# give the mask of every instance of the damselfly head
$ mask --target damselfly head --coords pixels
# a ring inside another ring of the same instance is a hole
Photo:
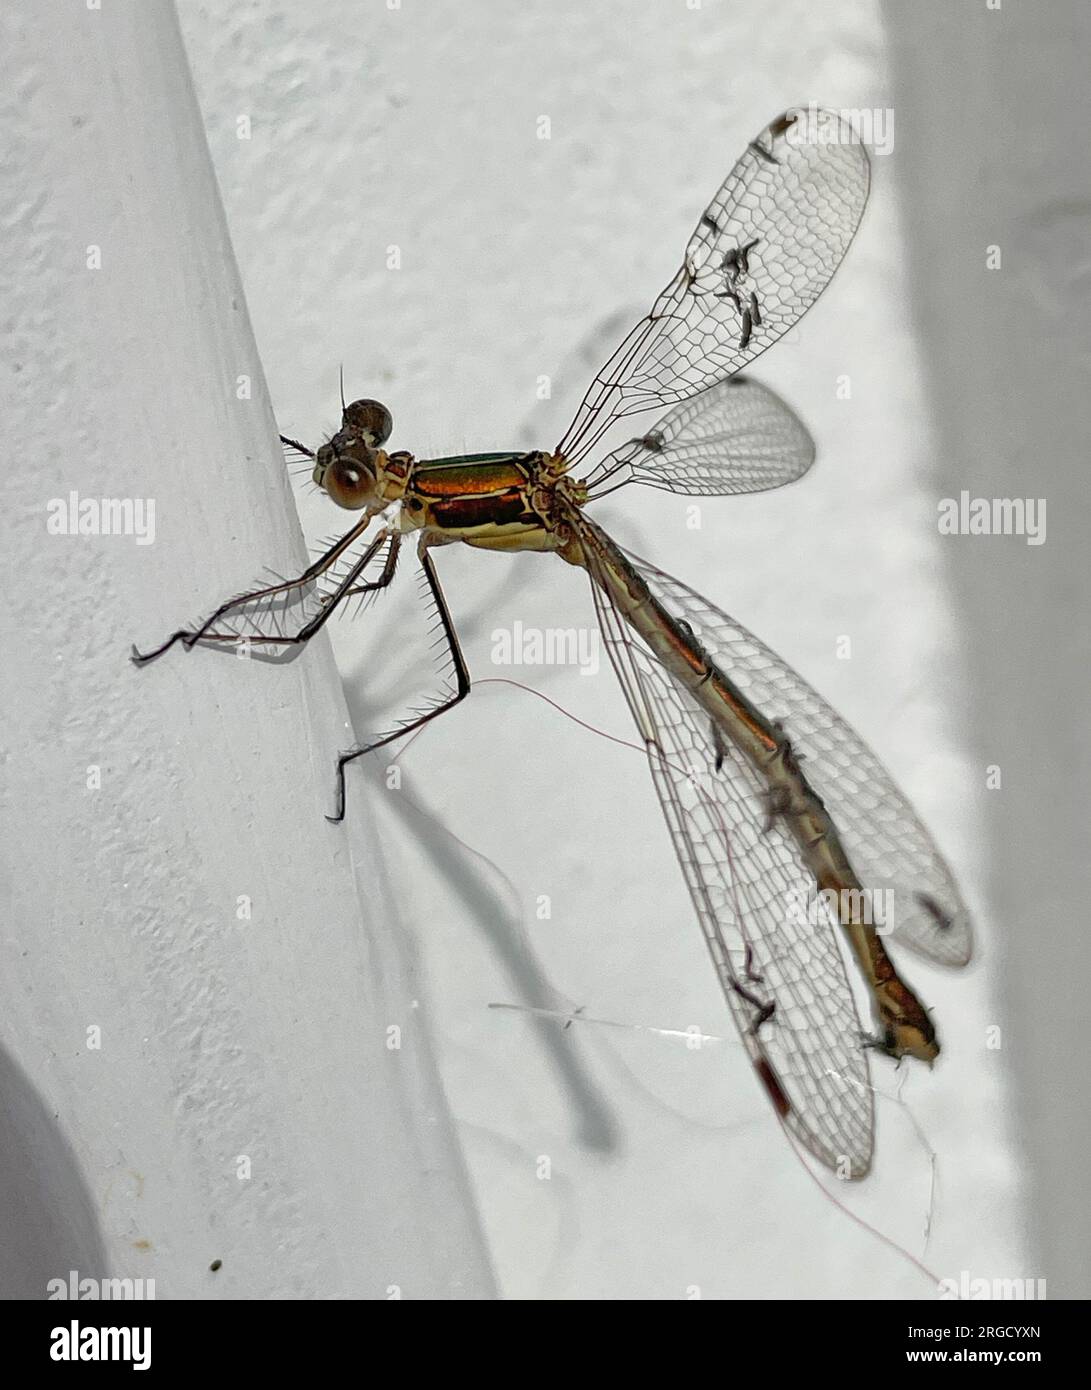
[[[392,418],[389,411],[378,401],[364,399],[353,402],[344,408],[341,428],[315,455],[314,480],[338,506],[351,510],[361,510],[378,499],[377,480],[381,465],[380,450],[392,430]]]

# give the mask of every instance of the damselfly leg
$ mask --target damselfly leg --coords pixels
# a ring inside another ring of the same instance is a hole
[[[419,551],[421,567],[435,612],[438,635],[435,645],[445,644],[452,670],[454,689],[434,706],[404,722],[382,736],[339,756],[337,763],[337,812],[327,818],[332,824],[344,820],[346,802],[345,769],[351,762],[418,730],[455,706],[470,693],[471,680],[447,603],[426,545],[422,540]]]
[[[260,630],[217,632],[216,625],[250,605],[255,605],[300,591],[329,571],[366,529],[366,523],[362,523],[348,532],[297,578],[246,592],[224,602],[196,629],[178,629],[155,649],[144,653],[133,648],[131,658],[136,665],[143,665],[158,658],[180,641],[187,651],[201,642],[238,642],[242,640],[281,646],[303,645],[323,626],[341,602],[352,595],[384,588],[392,581],[397,558],[398,538],[381,532],[370,544],[337,587],[321,598],[317,612],[295,633],[273,633]],[[387,541],[391,547],[379,579],[360,585],[355,582]]]

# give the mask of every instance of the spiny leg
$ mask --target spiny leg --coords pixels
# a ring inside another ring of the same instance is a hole
[[[455,689],[449,698],[409,722],[362,747],[341,755],[337,764],[337,813],[326,818],[333,824],[344,820],[346,799],[345,768],[349,763],[394,741],[420,728],[453,707],[470,693],[471,681],[449,610],[426,544],[422,539],[418,553],[427,584],[436,607],[442,638],[446,643],[455,674]]]
[[[400,550],[401,538],[400,533],[384,531],[380,532],[357,563],[350,569],[336,589],[324,602],[321,611],[307,623],[294,640],[306,641],[321,628],[342,601],[352,595],[372,593],[387,588],[393,580]],[[377,579],[360,583],[355,582],[385,541],[391,543],[381,571]]]
[[[300,588],[326,572],[367,527],[371,518],[365,518],[315,561],[297,578],[240,595],[220,605],[200,627],[194,630],[178,630],[154,650],[143,654],[134,647],[131,654],[134,664],[142,665],[159,657],[180,640],[188,651],[200,640],[239,641],[238,634],[215,634],[210,631],[214,624],[238,607]],[[310,624],[295,636],[257,635],[249,640],[280,644],[304,643],[317,628],[308,631]],[[385,537],[382,533],[365,551],[364,564],[372,558]],[[332,602],[338,602],[346,595],[339,589]],[[357,575],[362,565],[355,566],[353,573]],[[329,616],[324,607],[321,617]]]
[[[283,445],[296,449],[301,454],[313,460],[315,457],[315,452],[301,443],[289,437],[279,435],[280,441]]]

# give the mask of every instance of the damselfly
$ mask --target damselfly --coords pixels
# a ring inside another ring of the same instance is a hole
[[[867,1055],[838,935],[842,936],[867,988],[879,1033],[870,1043],[895,1058],[935,1059],[940,1049],[929,1015],[896,970],[883,943],[889,935],[936,962],[963,965],[972,949],[968,921],[952,877],[925,829],[872,752],[806,683],[744,628],[683,584],[622,549],[587,513],[588,504],[632,482],[692,496],[735,494],[775,488],[800,478],[814,460],[808,432],[775,394],[737,373],[793,326],[825,288],[853,239],[869,193],[869,159],[850,124],[813,106],[779,116],[751,142],[697,223],[678,272],[593,380],[569,429],[553,452],[502,452],[423,460],[385,448],[393,423],[385,405],[366,399],[343,406],[342,427],[317,450],[283,439],[313,464],[313,480],[338,506],[362,514],[354,526],[296,579],[252,590],[222,604],[204,623],[133,659],[146,663],[176,643],[235,642],[288,646],[305,644],[350,596],[377,593],[392,583],[404,539],[411,534],[451,664],[451,689],[442,701],[337,759],[337,820],[344,818],[346,765],[435,719],[470,693],[470,678],[431,556],[432,547],[457,541],[488,550],[549,552],[587,571],[604,642],[637,726],[679,861],[732,1016],[763,1087],[784,1124],[812,1153],[844,1177],[861,1177],[871,1165],[873,1114]],[[573,474],[612,425],[629,415],[671,405],[655,426],[615,448],[578,480]],[[280,601],[299,602],[307,618],[293,631],[263,627],[261,617]]]

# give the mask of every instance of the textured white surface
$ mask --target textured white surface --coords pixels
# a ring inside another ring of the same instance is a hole
[[[316,641],[305,663],[277,667],[177,649],[143,672],[128,663],[129,642],[149,645],[270,565],[298,570],[304,554],[173,9],[159,0],[88,9],[55,1],[3,12],[5,374],[11,456],[2,476],[7,556],[18,579],[6,596],[2,700],[5,769],[2,1057],[0,1064],[0,1295],[44,1298],[48,1279],[70,1274],[154,1279],[158,1297],[367,1296],[488,1296],[492,1280],[411,981],[414,972],[385,873],[373,853],[361,796],[351,839],[321,819],[332,794],[332,749],[347,739],[345,705],[328,643]],[[46,535],[46,504],[75,488],[83,498],[154,498],[155,543],[117,535]],[[402,1027],[402,1050],[387,1050],[389,1026]],[[252,378],[252,400],[237,399],[238,377]],[[88,269],[88,247],[101,248],[101,269]]]
[[[674,270],[697,215],[749,137],[788,104],[887,108],[892,102],[878,13],[872,4],[554,4],[367,7],[340,0],[307,6],[186,3],[183,26],[280,428],[312,442],[336,424],[338,363],[350,395],[378,395],[395,414],[394,443],[424,456],[555,442],[595,368]],[[927,1279],[822,1197],[786,1145],[734,1042],[694,1051],[644,1033],[557,1026],[486,1008],[491,1000],[585,1011],[599,1018],[724,1034],[729,1027],[641,756],[597,738],[511,687],[480,685],[470,700],[431,728],[404,757],[402,789],[382,800],[378,824],[412,950],[423,962],[420,1000],[440,1038],[441,1062],[505,1294],[536,1297],[835,1296],[932,1296]],[[755,372],[795,405],[819,443],[818,465],[805,482],[782,494],[701,503],[630,489],[598,510],[619,539],[700,589],[780,651],[857,725],[916,801],[977,906],[981,898],[979,771],[964,751],[958,620],[944,593],[929,472],[932,448],[906,287],[895,156],[876,161],[871,207],[842,272],[799,331],[760,362]],[[981,962],[960,978],[907,961],[905,970],[936,1013],[946,1052],[937,1069],[874,1067],[878,1085],[901,1094],[935,1151],[938,1177],[930,1242],[923,1242],[931,1169],[905,1111],[881,1102],[876,1170],[866,1185],[836,1195],[943,1275],[1026,1275],[1002,1058],[983,1046],[990,1005],[990,928],[981,921]],[[569,668],[500,668],[490,662],[494,629],[594,623],[582,577],[543,557],[501,558],[454,547],[437,560],[474,675],[522,678],[597,726],[631,736],[609,666],[586,678]],[[395,598],[334,633],[358,735],[365,736],[412,690],[419,657]],[[382,786],[386,762],[351,777],[350,826],[367,784]],[[316,535],[339,524],[330,507],[303,504]],[[540,376],[552,378],[552,399],[535,398]],[[852,660],[836,659],[840,637],[851,637]],[[251,139],[237,139],[238,116],[250,116]],[[838,378],[848,375],[852,399],[837,399]]]
[[[1086,55],[1091,49],[1091,8],[1075,0],[965,10],[938,0],[908,6],[892,0],[884,7],[904,148],[898,189],[914,233],[907,243],[913,322],[921,342],[935,446],[932,470],[936,495],[1032,499],[1049,513],[1045,543],[1029,547],[1020,536],[958,537],[943,545],[943,576],[961,617],[973,762],[1000,771],[1000,786],[976,798],[987,857],[983,885],[1004,1041],[1018,1121],[1015,1133],[1034,1271],[1047,1279],[1051,1298],[1086,1299],[1091,1293],[1091,1204],[1085,1199],[1091,1118],[1087,1095],[1086,993],[1091,974],[1091,936],[1086,926],[1091,877],[1087,840],[1091,753],[1087,716],[1087,679],[1091,664],[1088,460],[1091,456],[1091,247],[1091,145],[1070,133],[1087,125]]]

